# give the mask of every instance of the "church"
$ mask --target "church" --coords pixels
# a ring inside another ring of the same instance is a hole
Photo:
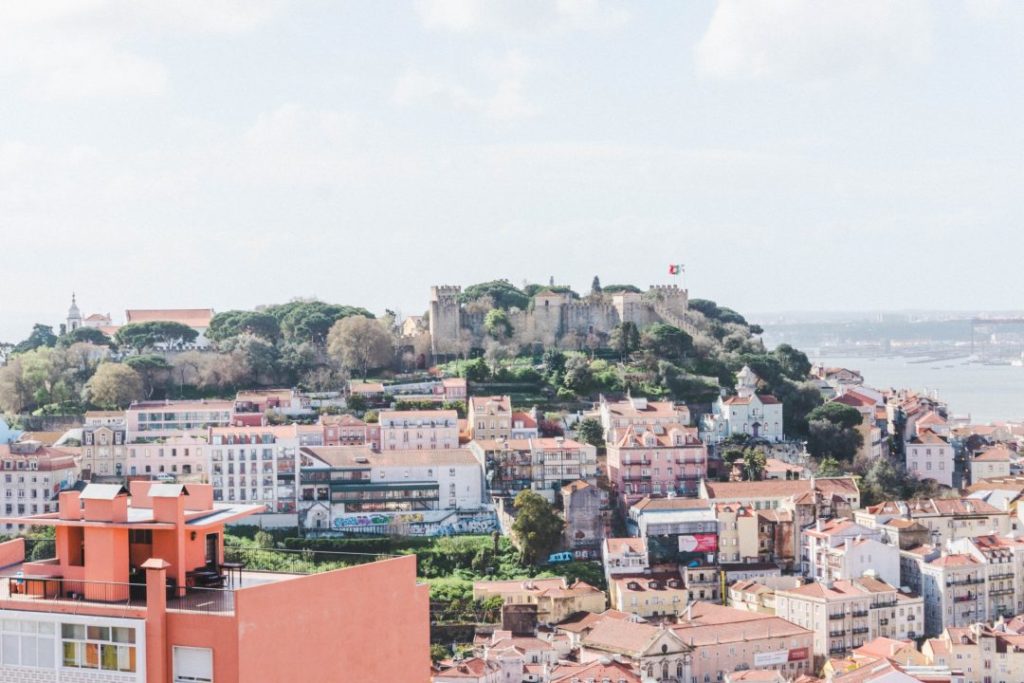
[[[728,397],[720,397],[713,405],[711,413],[704,416],[701,427],[701,436],[706,443],[716,444],[733,435],[742,434],[772,442],[779,442],[784,439],[783,428],[783,404],[772,395],[755,393],[760,379],[748,366],[744,366],[737,376],[736,395]]]

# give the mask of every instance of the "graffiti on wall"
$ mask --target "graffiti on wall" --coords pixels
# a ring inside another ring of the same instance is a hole
[[[424,521],[423,513],[409,513],[381,514],[376,514],[339,516],[333,520],[333,526],[337,529],[343,529],[353,527],[411,524],[420,523]]]
[[[341,515],[333,519],[332,526],[335,530],[355,532],[360,531],[369,531],[369,527],[389,527],[389,532],[413,536],[428,536],[490,533],[498,529],[497,518],[492,510],[469,512],[452,512],[443,516],[427,513],[432,519],[422,513],[378,513]]]

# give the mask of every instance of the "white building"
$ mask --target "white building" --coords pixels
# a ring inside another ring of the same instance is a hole
[[[300,505],[300,521],[305,529],[331,529],[353,533],[402,533],[420,535],[477,530],[488,533],[493,527],[493,514],[484,503],[484,484],[482,467],[473,454],[464,448],[372,451],[366,447],[321,447],[302,449],[302,467]]]
[[[783,407],[781,402],[772,395],[755,393],[759,379],[749,367],[745,366],[737,375],[736,395],[727,398],[719,397],[712,407],[712,413],[705,415],[702,424],[702,436],[707,443],[718,443],[730,436],[740,434],[776,442],[783,440]]]
[[[836,547],[845,545],[846,541],[865,539],[880,540],[882,532],[858,524],[847,518],[838,518],[830,520],[817,519],[814,527],[803,532],[801,541],[803,548],[803,554],[807,559],[801,563],[802,572],[809,578],[820,581],[842,578],[848,579],[860,577],[861,573],[854,575],[834,576],[836,569],[830,563],[831,556],[828,552]],[[898,551],[896,562],[897,566],[896,576],[885,580],[895,580],[898,584]]]
[[[824,553],[825,563],[824,574],[827,580],[853,579],[872,572],[880,579],[890,584],[899,586],[901,581],[900,566],[900,553],[898,547],[872,538],[857,537],[852,539],[847,537],[842,544],[827,549]]]
[[[200,400],[198,401],[153,401],[133,403],[125,412],[126,426],[126,438],[132,442],[139,439],[178,436],[203,430],[209,427],[232,425],[234,402],[219,400],[210,401]]]
[[[209,433],[209,476],[213,489],[214,501],[239,502],[266,505],[266,512],[254,519],[264,526],[297,526],[299,449],[304,446],[317,446],[323,443],[323,431],[317,426],[290,425],[285,426],[233,427],[210,428]]]
[[[883,527],[899,520],[916,522],[926,527],[934,544],[941,545],[950,540],[974,537],[993,533],[1005,536],[1011,529],[1011,524],[1015,519],[1008,510],[999,509],[984,500],[972,498],[948,498],[944,499],[917,499],[906,501],[887,501],[853,512],[855,522],[870,528],[880,528],[885,534]]]
[[[622,574],[641,574],[649,569],[649,563],[646,539],[637,537],[623,537],[621,538],[606,538],[602,545],[602,557],[606,578]]]
[[[154,478],[168,475],[180,480],[208,482],[209,462],[207,456],[208,434],[203,431],[202,436],[196,435],[179,436],[141,441],[127,445],[126,473],[130,476],[140,476]]]
[[[857,579],[836,581],[828,583],[809,583],[793,589],[777,590],[775,594],[775,615],[814,632],[814,654],[817,660],[843,655],[877,637],[885,637],[899,640],[918,637],[923,633],[924,603],[920,595],[903,592],[895,587],[875,578],[865,576]]]
[[[987,448],[970,456],[968,461],[969,475],[969,480],[972,485],[984,479],[1009,477],[1011,473],[1011,460],[1015,459],[1014,455],[1004,444],[998,444]]]
[[[943,486],[953,487],[954,461],[954,449],[947,439],[928,429],[920,431],[917,435],[905,443],[906,461],[906,467],[909,473],[921,479],[932,479]]]

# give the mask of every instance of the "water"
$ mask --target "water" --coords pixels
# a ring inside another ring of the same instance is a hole
[[[947,402],[953,415],[970,415],[972,422],[983,423],[994,421],[1024,421],[1024,368],[1005,365],[985,365],[977,363],[965,363],[964,359],[912,363],[901,357],[846,357],[824,356],[811,358],[813,363],[821,363],[829,367],[844,367],[861,371],[866,384],[879,389],[892,388],[906,388],[924,391],[937,391],[939,398]]]

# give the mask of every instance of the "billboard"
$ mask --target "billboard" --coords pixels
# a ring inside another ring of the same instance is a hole
[[[784,664],[788,662],[797,661],[808,659],[809,655],[808,648],[795,648],[788,650],[781,650],[759,653],[755,653],[753,663],[755,667],[763,667]]]
[[[755,667],[762,667],[788,663],[789,659],[789,651],[784,649],[780,650],[760,653],[755,653],[753,663]]]
[[[679,552],[713,552],[717,551],[717,534],[692,534],[678,536]]]

